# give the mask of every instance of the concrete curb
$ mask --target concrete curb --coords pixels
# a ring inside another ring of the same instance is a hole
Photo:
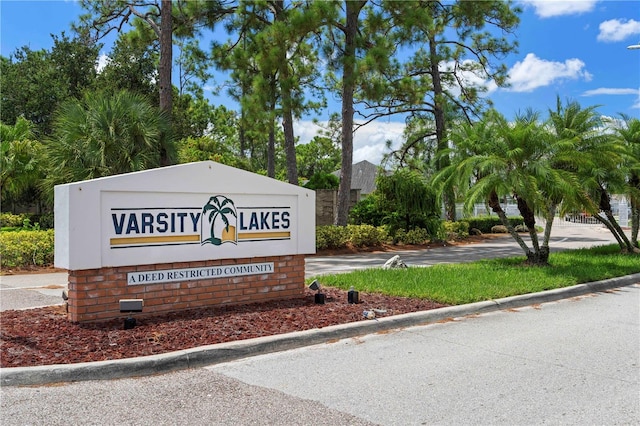
[[[558,289],[468,304],[381,318],[374,321],[363,321],[322,328],[200,347],[158,355],[107,361],[27,367],[0,368],[0,386],[21,386],[93,380],[103,380],[144,376],[192,368],[196,368],[258,355],[298,348],[368,334],[432,323],[442,320],[476,314],[540,304],[631,285],[640,282],[640,273]]]

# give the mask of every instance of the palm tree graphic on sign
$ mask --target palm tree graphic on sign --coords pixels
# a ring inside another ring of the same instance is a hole
[[[237,213],[233,201],[224,196],[219,195],[210,197],[210,198],[203,208],[202,212],[203,218],[207,218],[210,229],[209,237],[201,241],[201,245],[209,243],[218,246],[225,242],[237,243],[236,225],[237,221]],[[204,231],[205,225],[203,220],[202,229]],[[229,217],[233,217],[233,224],[232,224]]]

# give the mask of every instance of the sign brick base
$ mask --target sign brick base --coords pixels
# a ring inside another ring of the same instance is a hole
[[[115,267],[81,270],[68,270],[68,319],[73,322],[91,322],[125,317],[127,313],[120,313],[120,299],[144,299],[143,312],[136,317],[197,308],[226,305],[242,304],[299,297],[304,294],[305,258],[303,254],[226,260],[201,261]],[[129,273],[154,271],[181,270],[192,268],[221,267],[265,263],[273,263],[273,273],[247,275],[157,283],[132,285],[127,282]]]

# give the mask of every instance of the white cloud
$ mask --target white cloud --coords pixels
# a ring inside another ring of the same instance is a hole
[[[640,34],[640,22],[632,19],[624,20],[613,19],[600,23],[599,27],[600,31],[597,37],[597,41],[610,42],[614,42],[621,41],[631,36]]]
[[[528,53],[524,60],[515,64],[509,72],[509,81],[511,85],[510,91],[519,92],[530,92],[539,87],[549,86],[555,82],[566,80],[575,80],[582,79],[589,82],[593,76],[585,69],[585,63],[577,58],[568,59],[563,62],[557,62],[544,60],[539,58],[533,53]]]
[[[404,122],[372,122],[363,127],[359,128],[354,134],[353,149],[353,163],[365,160],[375,164],[379,164],[384,154],[388,152],[386,145],[387,139],[392,141],[392,148],[398,148],[402,143],[405,126]],[[300,143],[308,143],[312,138],[318,134],[320,127],[311,121],[305,120],[294,122],[294,132],[299,138]],[[324,121],[321,125],[327,125]]]
[[[294,133],[296,137],[299,137],[299,143],[305,144],[309,142],[317,135],[318,135],[321,128],[312,121],[308,120],[300,120],[294,122]],[[323,125],[327,125],[324,121]]]
[[[588,90],[581,95],[584,96],[607,95],[640,95],[640,90],[636,89],[628,88],[597,88],[599,89]]]
[[[593,11],[598,0],[522,0],[521,2],[526,6],[530,6],[534,8],[536,15],[542,18],[547,18],[566,15],[571,15],[584,13]]]
[[[488,79],[483,77],[484,71],[478,62],[470,60],[465,60],[457,66],[459,67],[456,73],[465,87],[471,87],[484,88],[487,90],[483,93],[487,95],[497,90],[497,85],[494,80]],[[456,63],[455,61],[441,62],[438,68],[445,73],[453,70]],[[454,95],[459,96],[461,92],[460,86],[456,82],[454,85],[446,88]]]

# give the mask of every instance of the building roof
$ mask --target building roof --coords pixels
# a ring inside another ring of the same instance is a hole
[[[351,189],[360,189],[361,195],[367,195],[374,191],[376,187],[376,183],[375,183],[379,167],[365,160],[362,161],[354,164],[353,163],[352,168]],[[340,169],[332,173],[339,177],[340,175]]]

